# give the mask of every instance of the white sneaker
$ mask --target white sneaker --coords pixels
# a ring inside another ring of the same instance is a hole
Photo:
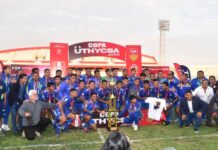
[[[138,129],[138,125],[134,125],[134,131],[137,131]]]
[[[35,131],[35,135],[39,137],[41,137],[41,136],[40,132]]]
[[[25,138],[25,132],[23,130],[22,135],[22,137]]]
[[[8,125],[4,124],[2,124],[2,129],[4,129],[6,131],[10,131],[11,130]]]

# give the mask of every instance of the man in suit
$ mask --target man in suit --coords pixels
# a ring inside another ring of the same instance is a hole
[[[11,87],[8,98],[9,102],[9,104],[11,111],[11,120],[13,128],[13,133],[14,135],[18,135],[20,130],[21,130],[22,126],[22,120],[20,116],[19,117],[18,125],[17,127],[16,117],[18,113],[18,111],[22,104],[25,99],[25,95],[27,80],[27,75],[25,74],[21,74],[19,77],[19,81],[11,85]]]
[[[187,127],[194,121],[195,121],[194,128],[195,133],[199,133],[199,128],[201,124],[202,116],[202,114],[206,111],[207,107],[207,103],[198,98],[193,96],[191,91],[186,91],[185,96],[185,98],[181,100],[179,107],[179,108],[181,115],[180,127],[182,128],[184,122],[185,122]]]

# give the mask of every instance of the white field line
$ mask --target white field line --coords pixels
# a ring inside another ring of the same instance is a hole
[[[97,132],[102,143],[106,142],[105,141],[105,139],[102,133],[98,128],[97,131]]]
[[[1,150],[8,149],[14,149],[31,148],[32,148],[48,147],[49,148],[54,147],[58,147],[74,145],[81,145],[102,144],[104,143],[102,139],[101,143],[100,141],[84,142],[75,142],[59,144],[39,144],[23,146],[13,146],[5,147],[1,147]],[[145,139],[147,138],[142,139],[130,140],[130,143],[134,143],[146,141],[155,141],[168,140],[172,139],[171,140],[175,139],[180,140],[186,139],[199,138],[203,138],[218,137],[218,134],[210,134],[206,135],[202,135],[186,136],[173,137],[161,138],[155,138]],[[103,136],[101,132],[100,132],[102,136]],[[100,135],[99,136],[100,138]],[[105,139],[104,140],[105,142]]]

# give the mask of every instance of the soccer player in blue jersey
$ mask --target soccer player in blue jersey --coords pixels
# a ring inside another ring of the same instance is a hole
[[[55,84],[53,82],[49,82],[48,81],[46,90],[44,90],[42,96],[42,100],[48,103],[56,103],[58,99],[58,94],[56,90],[55,89]]]
[[[136,96],[132,95],[128,98],[130,99],[130,103],[128,103],[125,107],[122,112],[119,113],[118,117],[123,117],[128,111],[128,116],[125,117],[124,122],[126,124],[133,124],[134,130],[138,130],[138,125],[139,121],[142,117],[141,109],[141,105],[138,101],[137,103],[137,99]]]
[[[122,83],[123,85],[122,81],[117,81],[116,86],[114,92],[114,93],[116,97],[116,107],[117,111],[121,111],[121,107],[123,109],[124,106],[125,108],[125,94],[123,89],[122,88]]]
[[[3,69],[3,73],[1,74],[2,80],[5,84],[6,88],[6,96],[7,94],[6,98],[5,109],[5,115],[4,113],[2,128],[7,131],[11,130],[10,129],[8,125],[8,120],[10,112],[10,107],[8,101],[8,94],[10,90],[11,82],[11,67],[9,66],[4,66]]]
[[[86,71],[87,72],[83,75],[82,76],[82,77],[86,84],[90,83],[88,82],[94,79],[92,78],[95,76],[92,75],[91,68],[86,68],[85,72]]]
[[[163,84],[162,82],[162,87],[164,95],[164,99],[165,99],[167,104],[166,117],[166,125],[170,124],[173,118],[172,119],[173,115],[173,108],[175,108],[177,114],[179,114],[178,103],[179,98],[177,93],[176,91],[172,91],[169,86],[169,83],[168,82],[164,82]]]
[[[0,75],[0,135],[4,135],[2,131],[2,120],[5,114],[5,110],[6,98],[6,89],[7,91],[5,83],[3,82],[1,78],[2,78]]]
[[[84,100],[87,101],[90,99],[91,95],[91,93],[96,93],[97,91],[95,86],[95,82],[92,80],[90,80],[88,84],[88,87],[85,89],[84,94]]]
[[[77,78],[76,74],[70,74],[69,80],[67,80],[61,83],[61,85],[59,91],[59,96],[62,100],[63,97],[68,97],[70,92],[69,93],[70,89],[75,88],[77,88],[78,84],[76,82],[76,78]]]
[[[145,104],[145,100],[149,97],[151,97],[151,93],[152,93],[150,86],[150,84],[148,80],[145,80],[144,83],[144,87],[140,89],[139,94],[139,98],[138,98],[140,103],[141,103],[142,108],[144,108],[148,109],[149,107],[149,106],[146,102]]]
[[[97,129],[97,127],[93,119],[92,118],[93,113],[100,113],[101,111],[99,109],[99,101],[97,101],[97,93],[92,93],[90,99],[87,104],[83,104],[83,110],[81,114],[81,118],[82,124],[81,124],[84,131],[85,132],[90,132],[88,131],[92,130],[96,131]]]
[[[45,88],[46,88],[42,82],[41,81],[38,73],[36,72],[35,71],[32,75],[32,80],[28,83],[26,93],[26,98],[28,98],[28,92],[31,90],[36,90],[38,95],[39,100],[42,100],[42,93]]]
[[[51,76],[50,75],[50,69],[46,68],[44,71],[44,75],[41,79],[41,81],[44,87],[47,87],[48,82],[53,82],[53,80]]]
[[[70,91],[70,96],[61,100],[58,104],[58,108],[55,109],[55,111],[53,111],[53,113],[57,122],[55,124],[55,130],[56,136],[60,136],[61,132],[61,129],[66,130],[67,130],[72,123],[73,120],[75,120],[74,105],[75,98],[79,97],[78,96],[78,93],[76,89],[72,88]]]
[[[153,97],[159,98],[163,98],[164,96],[163,90],[159,84],[159,81],[156,79],[153,80],[153,85],[151,95]]]
[[[178,94],[180,98],[184,98],[185,96],[186,91],[190,91],[191,89],[191,85],[188,79],[188,75],[184,73],[183,73],[180,78],[180,81],[178,85],[177,84],[177,88]]]
[[[108,108],[109,99],[110,89],[107,85],[107,81],[106,80],[102,80],[101,84],[101,88],[99,89],[97,93],[98,95],[99,106],[100,110],[103,110]]]
[[[80,114],[82,111],[82,107],[83,103],[87,103],[85,99],[84,98],[84,94],[86,89],[85,86],[85,82],[84,80],[80,80],[79,83],[78,87],[76,88],[78,93],[78,96],[75,100],[74,105],[74,109],[75,113]]]
[[[93,82],[94,80],[95,82],[96,88],[99,89],[100,88],[101,80],[100,70],[98,69],[97,68],[94,72]]]

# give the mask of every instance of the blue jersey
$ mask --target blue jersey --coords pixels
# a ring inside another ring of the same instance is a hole
[[[108,88],[104,89],[100,88],[97,93],[98,94],[98,98],[102,99],[106,101],[109,100],[110,89]]]
[[[123,116],[127,111],[129,115],[131,115],[135,113],[141,113],[141,104],[138,102],[134,103],[136,104],[130,103],[128,103],[121,113],[120,112],[119,117],[122,116]]]
[[[85,88],[81,89],[78,87],[76,88],[78,92],[78,97],[82,99],[84,99],[85,91],[86,89]]]
[[[73,110],[75,98],[68,97],[62,100],[64,103],[63,108],[62,108],[64,112],[71,112]]]
[[[80,75],[81,76],[77,76],[77,83],[78,85],[80,80],[86,81],[85,80],[84,76]]]
[[[44,90],[42,96],[42,100],[49,103],[56,103],[56,100],[58,100],[58,95],[57,91],[49,92],[48,90]]]
[[[4,101],[4,97],[3,94],[5,94],[7,90],[6,87],[5,83],[2,81],[0,81],[0,101]]]
[[[99,78],[93,77],[92,79],[95,83],[96,88],[100,89],[98,88],[100,88],[101,78]]]
[[[6,89],[6,93],[9,93],[10,89],[11,81],[11,75],[9,74],[6,75],[5,73],[2,73],[2,80],[5,84]]]
[[[178,83],[177,88],[178,94],[180,98],[184,98],[185,96],[186,91],[187,91],[191,90],[191,86],[189,82],[190,81],[186,81],[184,82],[179,82],[179,85]]]
[[[125,94],[123,89],[119,89],[115,88],[114,93],[116,97],[118,103],[119,102],[123,102],[125,99]]]
[[[54,82],[52,78],[51,77],[47,78],[46,79],[44,75],[41,79],[41,83],[45,86],[43,87],[47,87],[47,83],[52,82]]]
[[[139,77],[136,76],[129,76],[128,79],[130,84],[134,84],[135,79]]]
[[[163,98],[164,97],[164,93],[162,88],[161,87],[157,88],[153,87],[151,88],[152,92],[151,90],[151,96],[154,97],[159,98]]]
[[[170,90],[165,90],[163,91],[164,95],[164,99],[168,100],[172,100],[171,101],[176,99],[176,98],[178,95],[174,92]]]
[[[28,98],[28,94],[30,90],[36,90],[38,95],[39,99],[42,100],[42,93],[45,88],[43,84],[42,84],[40,80],[36,82],[32,80],[28,83],[26,93],[26,98]]]
[[[83,114],[90,115],[91,115],[95,112],[96,112],[97,109],[99,109],[99,104],[98,103],[100,102],[96,101],[94,103],[91,99],[90,101],[89,99],[88,104],[83,104],[82,109],[83,107]]]
[[[152,90],[149,88],[150,89],[141,88],[139,92],[140,99],[141,98],[147,97],[145,98],[150,97],[151,97]]]
[[[87,83],[88,85],[89,81],[93,80],[94,76],[92,75],[90,76],[84,75],[81,76],[85,82],[86,85]]]
[[[201,84],[202,80],[206,80],[209,80],[205,78],[202,78],[204,79],[201,80],[197,78],[195,78],[191,80],[191,88],[193,92],[197,87],[201,86]]]
[[[78,87],[77,83],[73,83],[73,84],[68,81],[69,82],[66,81],[62,83],[61,84],[59,91],[59,96],[62,100],[62,98],[67,96],[67,98],[70,94],[70,90],[73,88],[77,88]]]
[[[84,94],[84,99],[88,101],[90,98],[92,93],[97,93],[97,90],[95,89],[85,89]]]
[[[162,83],[167,82],[167,79],[166,78],[160,78],[159,80],[158,78],[159,84],[164,84]]]
[[[174,88],[172,87],[176,88],[179,83],[179,80],[178,79],[174,77],[172,81],[168,80],[169,86],[170,88]]]

